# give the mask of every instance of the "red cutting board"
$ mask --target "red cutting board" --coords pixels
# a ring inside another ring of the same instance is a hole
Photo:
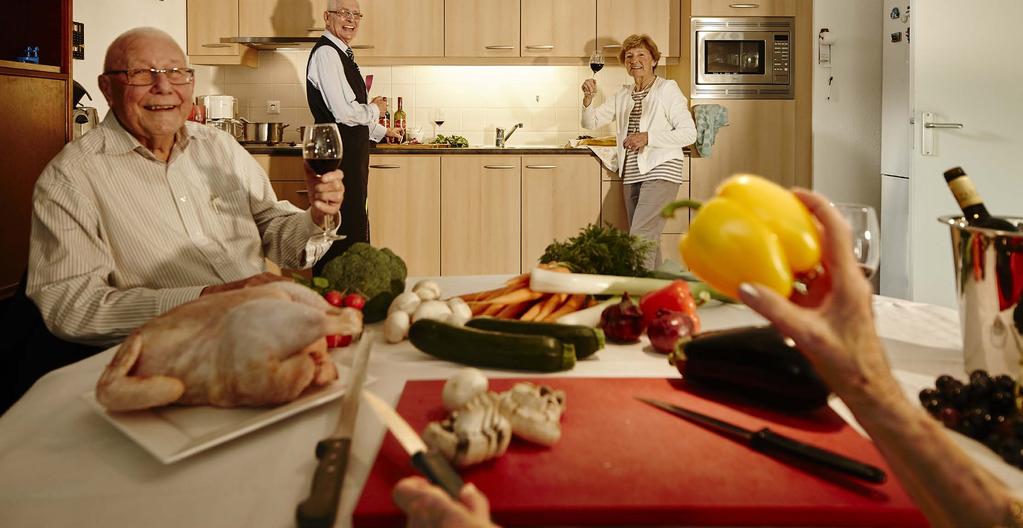
[[[494,521],[503,525],[629,525],[656,524],[713,525],[926,526],[926,522],[904,492],[871,442],[858,434],[828,408],[797,416],[774,412],[691,390],[679,379],[577,378],[545,378],[532,380],[565,391],[567,407],[562,419],[562,439],[551,448],[542,448],[515,438],[504,457],[460,470],[464,480],[472,482],[488,496]],[[884,485],[872,485],[839,476],[807,472],[773,459],[682,419],[633,399],[638,395],[672,402],[753,430],[764,427],[883,468],[890,477]],[[391,488],[400,479],[415,472],[401,447],[389,433],[382,445],[352,519],[355,527],[397,526],[405,524],[402,514],[391,501]],[[417,430],[445,415],[441,402],[442,380],[408,381],[396,410]],[[520,379],[492,379],[491,390],[505,390]]]

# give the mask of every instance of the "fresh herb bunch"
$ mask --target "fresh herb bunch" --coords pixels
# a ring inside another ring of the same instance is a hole
[[[541,263],[559,262],[566,265],[574,272],[583,273],[642,277],[650,274],[643,264],[648,253],[655,250],[655,243],[627,233],[611,226],[601,226],[597,224],[590,224],[577,235],[564,242],[556,241],[549,245],[540,259]]]
[[[446,136],[438,134],[431,143],[434,144],[448,144],[449,147],[458,148],[463,148],[468,147],[468,141],[464,136],[454,135]]]

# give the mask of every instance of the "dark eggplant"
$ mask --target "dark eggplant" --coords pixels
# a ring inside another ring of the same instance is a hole
[[[718,390],[743,397],[755,403],[778,409],[797,411],[809,411],[826,405],[830,391],[803,354],[773,327],[745,327],[699,334],[689,341],[680,343],[670,358],[682,374],[686,384]]]

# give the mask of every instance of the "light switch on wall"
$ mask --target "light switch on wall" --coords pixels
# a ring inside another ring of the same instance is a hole
[[[281,108],[279,100],[266,100],[266,108],[265,110],[267,114],[280,114]]]

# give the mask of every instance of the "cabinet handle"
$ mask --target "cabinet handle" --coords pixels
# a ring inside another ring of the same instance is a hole
[[[517,167],[518,166],[506,165],[484,165],[484,168],[488,169],[509,170],[516,169]]]
[[[378,164],[373,164],[375,165],[370,165],[370,168],[379,169],[400,169],[401,167],[400,165],[396,165],[390,164],[386,165]]]
[[[296,190],[295,193],[299,195],[306,195],[308,194],[308,190]]]
[[[745,8],[758,8],[761,6],[756,3],[734,3],[729,5],[729,7],[734,8],[740,9]]]
[[[555,165],[526,165],[527,170],[528,169],[538,169],[549,170],[556,169],[559,167]]]
[[[212,43],[208,44],[203,44],[202,47],[207,48],[226,48],[231,46],[231,44],[215,43]]]
[[[615,49],[620,48],[623,46],[620,44],[612,44],[608,45],[603,45],[602,48],[605,49]]]
[[[375,45],[364,44],[360,44],[358,45],[352,45],[351,48],[354,49],[374,49]]]
[[[321,32],[326,30],[326,28],[324,27],[313,27],[311,28],[307,28],[308,33],[309,32]]]
[[[512,50],[517,49],[513,46],[503,46],[494,45],[490,46],[485,46],[485,49],[490,50]]]
[[[555,49],[555,45],[528,45],[527,44],[526,49],[531,50],[551,50]]]

